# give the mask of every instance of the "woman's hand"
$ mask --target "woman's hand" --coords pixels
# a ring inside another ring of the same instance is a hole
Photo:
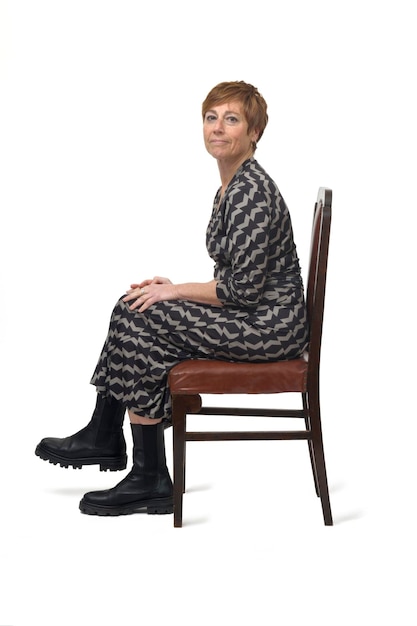
[[[131,310],[138,309],[141,313],[150,307],[153,304],[159,301],[177,299],[178,296],[176,288],[168,278],[160,277],[154,277],[152,280],[150,279],[145,280],[138,284],[131,284],[131,288],[126,292],[127,294],[123,299],[124,302],[132,302],[129,307]]]

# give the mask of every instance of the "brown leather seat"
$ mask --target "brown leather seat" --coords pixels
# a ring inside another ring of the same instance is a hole
[[[308,364],[307,357],[288,361],[281,361],[270,363],[240,363],[211,360],[192,360],[184,361],[173,368],[170,375],[170,384],[171,394],[264,394],[306,391]]]
[[[332,520],[322,436],[319,394],[319,373],[323,316],[331,217],[332,193],[330,189],[320,188],[314,210],[306,299],[310,328],[310,338],[307,352],[302,358],[268,363],[240,363],[211,360],[187,360],[173,367],[169,375],[169,383],[172,399],[174,478],[174,526],[182,527],[183,493],[185,489],[185,450],[187,441],[246,440],[306,440],[308,444],[316,494],[320,497],[325,525],[332,525]],[[202,431],[192,432],[187,430],[185,417],[189,413],[203,415],[250,415],[254,416],[303,418],[306,429],[259,431]],[[299,391],[302,401],[302,409],[281,409],[214,407],[202,406],[202,394],[280,394]]]

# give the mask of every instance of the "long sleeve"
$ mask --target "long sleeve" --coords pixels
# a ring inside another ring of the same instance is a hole
[[[251,199],[245,192],[241,201],[236,204],[227,200],[225,210],[226,219],[225,223],[226,227],[224,239],[224,266],[216,266],[215,277],[218,281],[217,286],[217,295],[224,305],[243,307],[256,307],[262,299],[269,261],[269,248],[271,221],[271,210],[258,190]]]

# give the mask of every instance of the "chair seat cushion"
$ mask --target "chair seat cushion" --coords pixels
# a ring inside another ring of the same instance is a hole
[[[229,362],[216,360],[196,359],[183,361],[173,367],[170,371],[168,380],[172,395],[216,394],[260,394],[294,392],[302,392],[306,390],[308,359],[303,357],[298,359],[264,363]]]

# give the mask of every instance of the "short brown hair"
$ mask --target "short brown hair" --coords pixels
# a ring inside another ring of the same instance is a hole
[[[246,120],[248,123],[248,134],[254,129],[259,133],[258,140],[260,139],[268,122],[267,105],[265,100],[256,87],[243,81],[237,81],[233,82],[222,82],[215,86],[208,94],[202,105],[202,114],[204,119],[206,112],[212,108],[215,104],[222,104],[231,101],[237,101],[242,103]]]

